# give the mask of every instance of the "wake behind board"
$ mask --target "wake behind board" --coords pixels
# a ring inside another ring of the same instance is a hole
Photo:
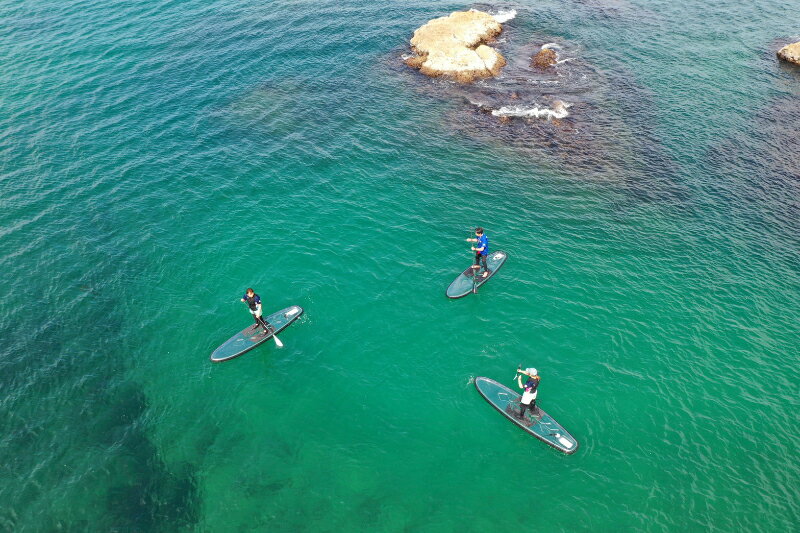
[[[491,278],[503,265],[507,258],[507,254],[503,251],[496,251],[488,254],[487,261],[487,266],[489,273],[486,277],[482,277],[482,272],[475,281],[474,278],[476,269],[469,267],[454,280],[447,289],[446,294],[448,298],[455,299],[463,297],[473,292],[473,287],[479,287]]]
[[[265,322],[270,326],[272,331],[266,333],[262,325],[254,328],[255,324],[249,326],[232,337],[220,346],[212,353],[210,358],[212,362],[220,362],[229,360],[239,356],[256,347],[287,327],[304,313],[303,309],[299,306],[291,306],[264,317]]]
[[[523,429],[558,450],[567,454],[571,454],[577,451],[579,445],[576,439],[572,436],[548,414],[539,408],[533,416],[528,410],[525,415],[526,420],[522,420],[518,417],[520,394],[491,379],[484,377],[477,377],[474,382],[479,393],[496,409]]]

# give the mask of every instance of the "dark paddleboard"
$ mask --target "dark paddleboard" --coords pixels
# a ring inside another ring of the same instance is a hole
[[[447,297],[454,299],[463,297],[473,292],[473,287],[479,287],[491,278],[503,265],[507,258],[507,254],[503,251],[496,251],[488,254],[487,259],[487,266],[489,273],[486,277],[482,277],[482,275],[478,275],[477,280],[474,280],[474,272],[478,269],[468,268],[463,272],[451,283],[446,292]]]
[[[579,443],[568,432],[549,415],[541,409],[537,409],[536,413],[532,415],[528,410],[525,415],[526,420],[522,420],[518,417],[519,409],[519,401],[522,396],[494,380],[484,377],[477,377],[474,382],[479,393],[496,409],[523,429],[549,445],[566,454],[571,454],[578,450]]]
[[[252,325],[236,334],[219,347],[212,353],[210,358],[212,362],[220,362],[229,360],[239,356],[256,347],[287,327],[304,313],[303,309],[299,306],[292,306],[264,317],[265,322],[271,326],[272,331],[268,333],[260,326]]]

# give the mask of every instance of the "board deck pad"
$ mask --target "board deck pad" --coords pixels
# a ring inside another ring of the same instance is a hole
[[[472,277],[479,270],[470,266],[461,274],[467,277]],[[484,277],[487,278],[491,276],[492,271],[488,269],[487,268],[488,275]],[[483,279],[483,272],[481,272],[479,279]],[[487,267],[488,265],[488,260],[487,262]]]
[[[265,341],[272,338],[274,334],[279,333],[303,314],[303,309],[299,306],[291,306],[264,317],[265,322],[270,326],[271,331],[266,333],[262,325],[255,329],[253,324],[242,330],[218,347],[211,355],[210,359],[214,362],[220,362],[229,360],[239,356],[256,347]]]
[[[487,269],[489,273],[486,277],[482,277],[482,265],[481,268],[481,275],[478,275],[477,280],[473,280],[475,269],[469,267],[465,270],[451,283],[446,292],[447,297],[454,299],[463,297],[473,292],[473,287],[479,287],[491,278],[504,264],[508,256],[504,251],[495,251],[487,255]]]
[[[578,441],[549,415],[543,410],[538,407],[532,415],[529,409],[526,413],[524,422],[518,417],[520,406],[519,402],[521,395],[493,380],[485,377],[476,377],[475,382],[476,389],[493,407],[523,429],[549,445],[564,453],[569,454],[575,453],[579,446]]]

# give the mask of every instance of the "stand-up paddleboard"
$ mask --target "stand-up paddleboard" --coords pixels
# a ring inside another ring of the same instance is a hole
[[[265,322],[271,327],[271,331],[266,333],[262,326],[252,325],[241,331],[232,337],[214,351],[210,358],[212,362],[220,362],[229,360],[239,356],[256,347],[287,327],[304,313],[300,306],[292,306],[264,317]]]
[[[520,410],[519,403],[521,395],[491,379],[484,377],[477,377],[474,382],[479,393],[495,408],[516,424],[539,439],[553,447],[567,454],[573,454],[578,448],[578,441],[550,416],[542,410],[537,408],[535,413],[531,415],[530,410],[526,411],[525,420],[521,420],[518,416]]]
[[[454,280],[447,289],[446,294],[448,298],[455,299],[460,298],[472,293],[474,288],[480,287],[484,283],[490,279],[503,265],[507,258],[507,254],[503,251],[496,251],[488,254],[487,259],[487,267],[489,274],[485,277],[482,276],[482,272],[474,279],[476,269],[469,267]]]

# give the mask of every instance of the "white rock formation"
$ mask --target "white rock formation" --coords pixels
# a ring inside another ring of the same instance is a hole
[[[415,55],[405,60],[408,65],[419,69],[422,73],[432,77],[445,76],[465,83],[481,78],[497,76],[506,62],[502,55],[484,43],[502,32],[502,27],[495,17],[487,13],[475,10],[452,12],[449,16],[434,19],[416,30],[410,42]]]

